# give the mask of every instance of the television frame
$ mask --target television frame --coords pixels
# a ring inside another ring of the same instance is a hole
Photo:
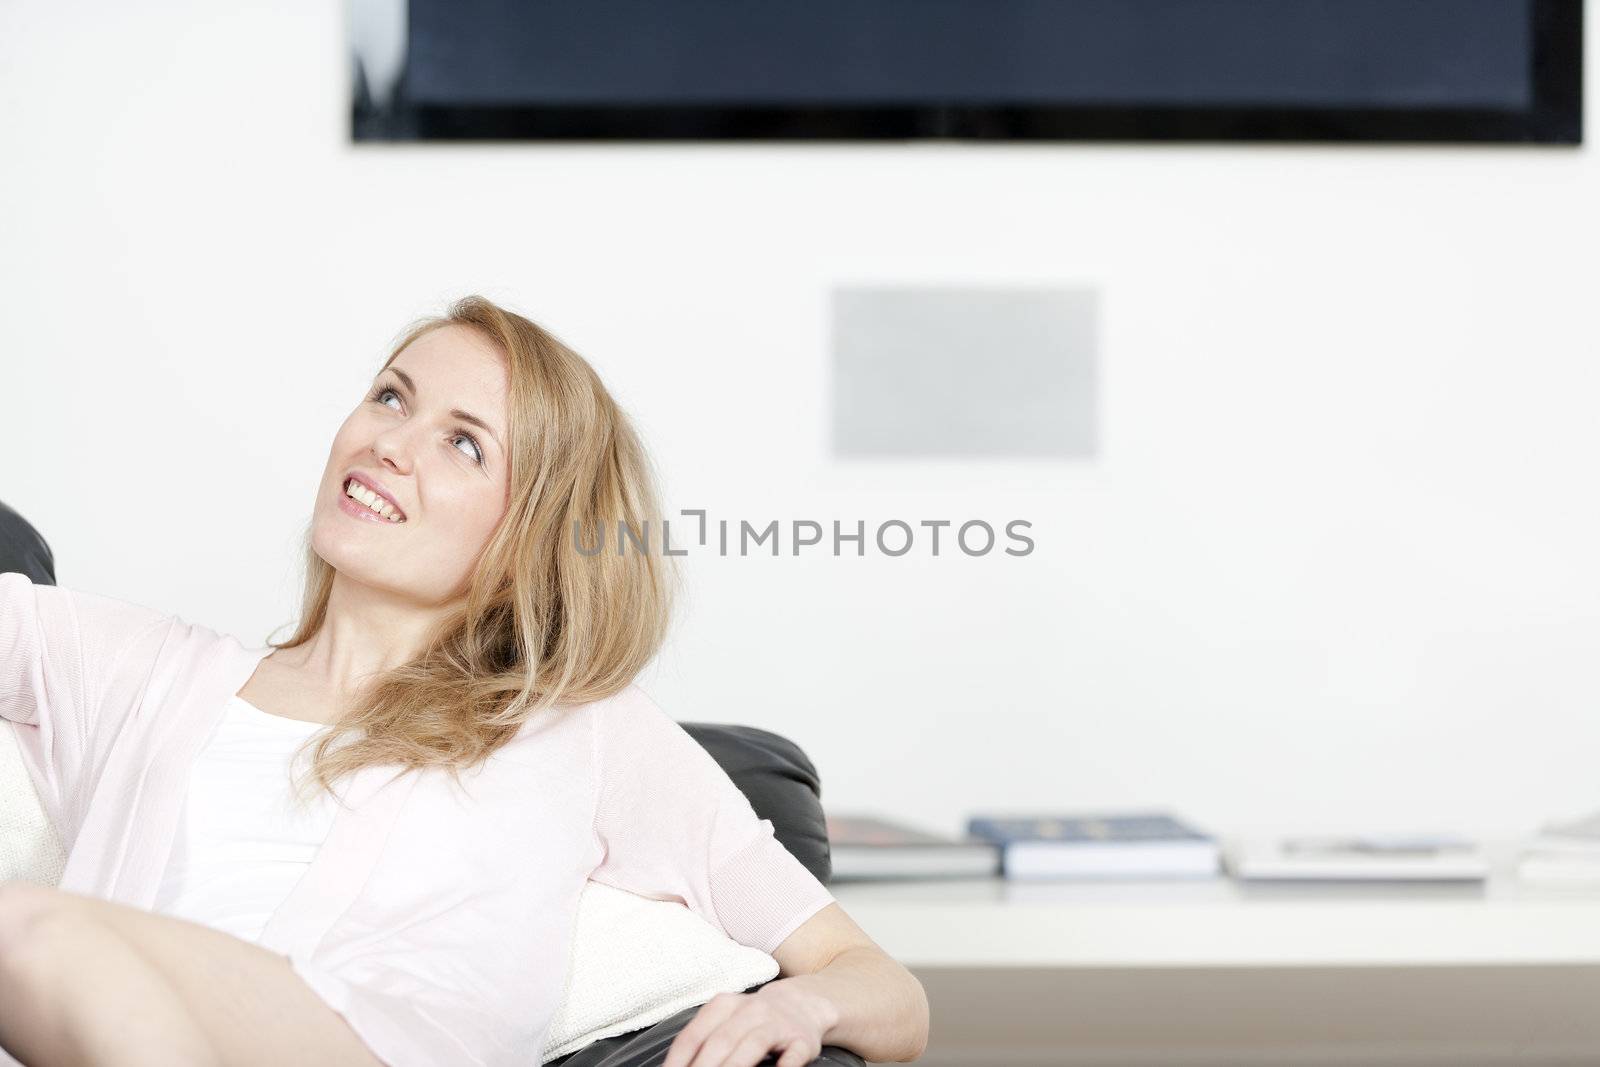
[[[1531,0],[1532,104],[1526,111],[1427,107],[1396,109],[1291,107],[1007,106],[867,106],[765,107],[649,105],[431,106],[404,101],[381,108],[366,93],[358,62],[352,93],[351,137],[354,142],[691,140],[846,141],[945,139],[967,141],[1084,141],[1536,143],[1574,145],[1582,144],[1583,0]]]

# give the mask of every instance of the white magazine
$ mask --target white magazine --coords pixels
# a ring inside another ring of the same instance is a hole
[[[1245,880],[1356,881],[1482,881],[1488,877],[1490,866],[1486,853],[1478,842],[1454,835],[1365,835],[1244,839],[1228,851],[1228,864],[1232,875]]]

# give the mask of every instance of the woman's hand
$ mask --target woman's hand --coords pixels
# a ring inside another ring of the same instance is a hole
[[[782,979],[768,983],[752,993],[721,993],[705,1004],[673,1041],[662,1067],[756,1067],[771,1052],[781,1052],[775,1067],[807,1067],[820,1053],[826,1033],[838,1022],[838,1009],[827,999]]]

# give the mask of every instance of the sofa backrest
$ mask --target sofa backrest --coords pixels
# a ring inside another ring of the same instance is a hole
[[[41,534],[16,511],[0,500],[0,572],[14,571],[26,574],[35,584],[55,584],[53,555],[49,546]]]
[[[747,725],[682,722],[683,728],[707,750],[746,796],[759,817],[772,821],[775,836],[822,884],[831,880],[831,859],[824,811],[820,802],[821,786],[816,767],[797,744],[778,734]]]

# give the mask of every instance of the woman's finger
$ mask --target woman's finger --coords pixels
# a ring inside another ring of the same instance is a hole
[[[697,1062],[697,1057],[705,1040],[731,1015],[738,1009],[740,994],[721,993],[704,1004],[673,1041],[665,1058],[662,1062],[662,1067],[690,1067]]]

